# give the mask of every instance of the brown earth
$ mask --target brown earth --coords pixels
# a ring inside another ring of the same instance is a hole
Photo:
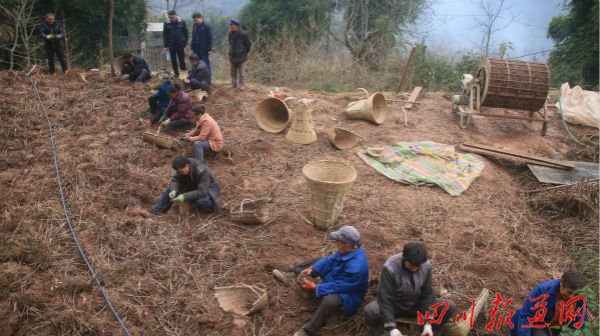
[[[116,307],[133,335],[290,335],[308,320],[315,303],[274,280],[269,271],[327,252],[325,234],[301,219],[310,215],[309,193],[300,169],[313,159],[337,159],[352,163],[359,173],[337,225],[354,224],[361,232],[370,263],[371,280],[376,280],[384,260],[412,240],[427,244],[434,266],[434,284],[437,292],[451,292],[462,310],[483,287],[515,300],[516,309],[537,282],[556,277],[574,264],[560,242],[543,229],[546,219],[529,209],[523,193],[530,172],[521,164],[487,158],[482,176],[462,195],[454,198],[438,188],[406,186],[389,180],[364,164],[355,154],[359,148],[381,146],[401,141],[429,140],[449,144],[471,141],[563,160],[573,148],[553,110],[548,135],[539,136],[540,123],[475,117],[469,129],[460,129],[450,107],[450,94],[425,93],[420,99],[421,105],[409,110],[407,128],[398,104],[392,104],[386,122],[380,126],[343,118],[345,104],[362,97],[360,93],[333,94],[288,90],[290,96],[313,99],[317,143],[298,145],[287,142],[283,134],[269,134],[259,129],[254,119],[254,107],[265,98],[269,88],[251,84],[241,93],[218,82],[206,109],[222,126],[230,159],[225,155],[206,160],[222,187],[223,197],[229,206],[237,206],[243,198],[272,197],[269,207],[273,220],[261,226],[242,226],[229,221],[228,209],[212,215],[197,214],[181,219],[174,210],[166,216],[146,218],[140,212],[150,207],[168,183],[171,159],[177,155],[193,156],[189,145],[177,150],[159,149],[141,139],[145,128],[137,119],[148,117],[146,105],[148,86],[105,79],[91,79],[89,84],[69,75],[52,77],[36,74],[55,132],[62,179],[72,220],[82,245]],[[0,335],[120,335],[120,328],[103,301],[72,241],[59,200],[48,129],[31,86],[20,73],[0,72],[0,81],[4,94],[0,101],[1,124],[0,193],[1,216],[0,235]],[[214,287],[238,283],[263,284],[268,289],[269,303],[264,311],[244,319],[221,311],[214,297]],[[359,147],[344,151],[336,150],[328,143],[325,132],[339,123],[353,129],[365,137]],[[350,318],[335,318],[326,327],[322,335],[367,335],[361,315]],[[597,133],[595,129],[572,126],[576,134]],[[476,326],[478,333],[486,334],[484,312]],[[374,297],[376,281],[371,282],[367,302]]]

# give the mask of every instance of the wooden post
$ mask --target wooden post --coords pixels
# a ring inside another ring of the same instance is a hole
[[[114,0],[109,0],[109,6],[108,27],[108,41],[109,55],[109,59],[111,71],[111,74],[114,78],[115,74],[115,71],[113,63],[114,59],[113,50],[113,26],[114,4]]]
[[[64,38],[65,50],[66,58],[67,68],[71,68],[70,61],[70,56],[68,44],[67,30],[66,19],[63,8],[61,8],[61,13],[63,24],[62,23],[63,29]]]
[[[411,50],[402,75],[400,82],[397,87],[395,91],[395,93],[401,92],[400,91],[405,81],[409,66],[411,62],[415,52],[416,48],[414,45]]]

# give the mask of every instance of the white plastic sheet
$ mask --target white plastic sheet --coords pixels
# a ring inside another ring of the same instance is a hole
[[[563,114],[566,121],[572,124],[586,125],[599,128],[600,124],[600,94],[599,92],[583,90],[580,86],[570,87],[568,83],[563,83],[561,86],[560,99],[561,101]]]

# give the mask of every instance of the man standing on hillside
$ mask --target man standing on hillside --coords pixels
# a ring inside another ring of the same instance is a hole
[[[45,21],[40,24],[40,35],[44,42],[44,46],[47,56],[49,71],[50,74],[54,74],[55,70],[54,57],[54,53],[58,57],[63,73],[67,71],[67,66],[61,41],[64,36],[63,28],[59,23],[55,21],[55,16],[52,12],[45,15]]]
[[[179,69],[186,70],[184,49],[188,41],[188,32],[187,27],[184,21],[179,21],[176,12],[172,10],[168,12],[169,22],[164,22],[163,31],[163,39],[165,51],[169,50],[173,71],[176,78],[179,76]],[[177,64],[179,59],[179,65]]]
[[[444,308],[448,307],[440,323],[432,327],[431,321],[427,318],[421,336],[429,336],[438,335],[448,319],[455,316],[456,305],[453,301],[444,299],[436,299],[432,287],[432,266],[427,257],[427,251],[424,245],[417,243],[408,243],[403,247],[403,252],[389,257],[385,263],[381,273],[378,291],[377,299],[368,304],[364,309],[365,322],[370,326],[372,336],[382,336],[384,328],[391,336],[403,336],[396,326],[395,317],[417,317],[419,311],[423,316],[428,316],[427,311],[432,310],[432,304],[436,307],[432,316],[440,316]]]
[[[200,13],[194,13],[193,18],[194,22],[193,27],[191,43],[191,48],[194,53],[205,63],[208,69],[209,79],[210,84],[211,74],[212,76],[210,60],[209,57],[209,53],[213,52],[212,41],[212,33],[211,28],[204,20]]]
[[[229,57],[231,65],[231,83],[233,88],[238,87],[242,91],[244,88],[244,64],[247,60],[252,44],[247,34],[240,27],[240,22],[236,19],[230,19],[230,31],[228,36],[229,46]],[[238,83],[238,76],[239,78],[239,86]]]

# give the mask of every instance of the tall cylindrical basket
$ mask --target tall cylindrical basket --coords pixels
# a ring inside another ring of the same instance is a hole
[[[337,219],[343,208],[343,202],[346,194],[350,189],[357,175],[355,169],[350,165],[343,162],[328,160],[320,160],[307,163],[302,170],[303,174],[307,181],[311,196],[312,221],[315,226],[321,229],[326,229],[332,226]]]

